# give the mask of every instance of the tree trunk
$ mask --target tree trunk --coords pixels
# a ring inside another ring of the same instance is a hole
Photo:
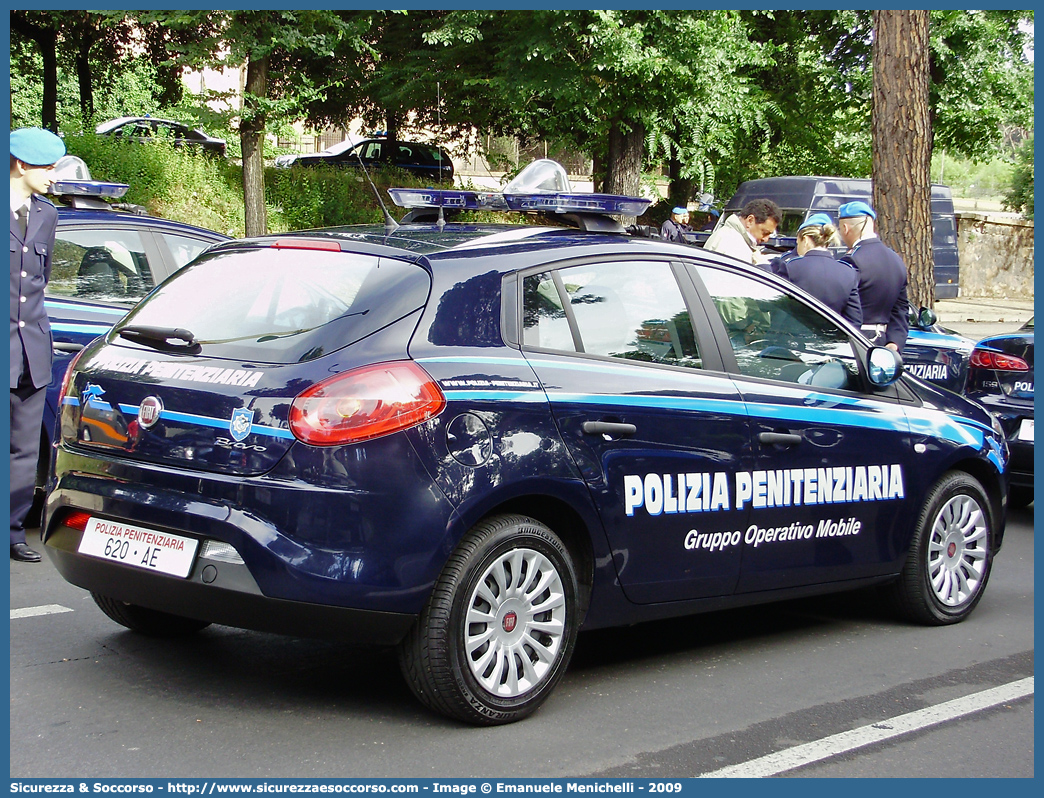
[[[386,124],[386,136],[389,141],[397,141],[399,136],[399,128],[398,117],[395,110],[387,108],[385,112]]]
[[[85,129],[94,129],[94,113],[92,79],[92,72],[90,62],[90,50],[92,42],[86,35],[80,42],[76,52],[75,63],[78,82],[80,107],[81,115]]]
[[[267,94],[267,75],[269,60],[266,56],[259,59],[250,58],[248,62],[240,131],[243,164],[242,173],[245,217],[245,236],[263,235],[267,233],[267,222],[265,201],[263,148],[266,117],[254,98],[264,98]]]
[[[604,157],[601,151],[601,147],[598,147],[592,154],[592,181],[594,193],[602,193],[605,180],[605,171],[606,167]]]
[[[645,131],[643,124],[632,121],[627,122],[628,129],[625,133],[622,120],[615,119],[610,127],[608,153],[606,164],[606,176],[603,189],[603,193],[639,197],[642,159],[644,149]],[[636,217],[621,217],[623,225],[635,224]]]
[[[872,142],[873,203],[878,216],[878,233],[882,240],[903,257],[908,269],[908,295],[912,305],[932,307],[934,303],[934,266],[932,245],[931,194],[930,172],[932,139],[929,111],[929,11],[873,11],[874,40],[872,53],[873,75]]]
[[[57,134],[59,129],[57,117],[57,84],[58,80],[57,59],[57,32],[48,30],[39,41],[43,64],[42,126],[46,129]]]
[[[42,127],[53,132],[58,133],[57,108],[57,29],[52,26],[47,26],[29,21],[25,15],[30,12],[11,11],[10,24],[12,29],[17,31],[23,36],[34,41],[40,50],[43,67],[41,117]]]

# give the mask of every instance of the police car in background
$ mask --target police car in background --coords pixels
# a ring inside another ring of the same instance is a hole
[[[55,350],[41,437],[41,460],[38,472],[38,486],[44,486],[54,425],[57,414],[59,386],[72,356],[94,338],[108,331],[134,304],[160,282],[212,244],[229,240],[228,236],[210,230],[146,215],[144,208],[115,202],[127,192],[129,185],[92,181],[87,167],[81,159],[72,155],[63,157],[56,166],[56,182],[51,190],[59,212],[50,278],[45,299]]]
[[[1025,325],[1010,333],[994,335],[979,341],[972,352],[967,383],[967,395],[983,404],[996,416],[1005,432],[1011,452],[1009,506],[1024,507],[1033,501],[1034,481],[1034,321],[1032,317]]]
[[[640,215],[644,199],[530,190],[566,177],[555,163],[541,160],[520,173],[502,194],[392,188],[400,206],[436,212],[434,223],[323,229],[234,241],[213,247],[154,291],[110,332],[81,351],[61,390],[60,440],[41,540],[63,578],[88,590],[109,618],[142,634],[174,636],[214,624],[397,646],[403,675],[424,705],[465,722],[488,725],[524,719],[548,697],[568,666],[578,631],[874,585],[906,617],[931,626],[961,621],[981,600],[1004,532],[1008,450],[1001,428],[981,406],[902,374],[900,359],[789,283],[710,252],[627,235],[612,215]],[[445,223],[446,208],[535,211],[559,216],[575,227]]]

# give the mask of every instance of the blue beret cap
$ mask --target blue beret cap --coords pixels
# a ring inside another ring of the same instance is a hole
[[[688,212],[687,208],[681,206],[677,206],[672,209],[672,214],[680,215],[684,214]]]
[[[811,226],[821,226],[823,225],[832,224],[831,218],[825,213],[817,213],[808,217],[801,225],[799,229]]]
[[[10,155],[28,165],[37,166],[51,165],[58,161],[66,152],[65,144],[60,137],[50,131],[36,127],[16,129],[10,133]]]
[[[872,208],[866,203],[862,201],[853,201],[840,206],[838,212],[838,218],[841,219],[859,216],[868,216],[876,220],[876,214]]]

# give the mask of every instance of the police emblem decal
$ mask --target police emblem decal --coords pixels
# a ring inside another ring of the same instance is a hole
[[[243,440],[251,433],[253,415],[253,411],[245,408],[235,409],[232,415],[229,427],[230,433],[233,439],[238,442]]]
[[[153,396],[147,396],[141,403],[139,407],[138,418],[138,423],[141,428],[146,429],[153,427],[160,417],[163,409],[162,401],[157,397]]]

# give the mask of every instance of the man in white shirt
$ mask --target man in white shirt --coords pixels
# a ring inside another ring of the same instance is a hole
[[[767,265],[770,259],[762,252],[761,247],[775,233],[782,218],[782,213],[778,205],[770,199],[758,198],[748,202],[740,213],[731,215],[713,232],[704,245],[704,249],[715,251],[754,265]]]

